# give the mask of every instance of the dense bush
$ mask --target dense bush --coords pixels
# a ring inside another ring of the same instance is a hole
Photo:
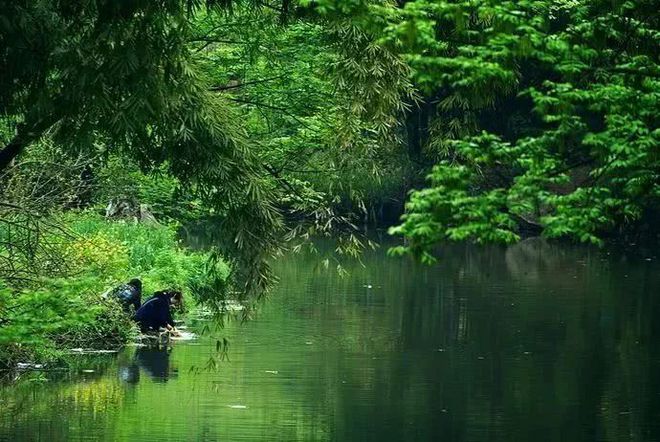
[[[171,287],[183,290],[189,300],[195,301],[195,294],[226,289],[230,269],[222,260],[214,259],[211,264],[207,253],[189,251],[179,245],[175,226],[155,225],[107,221],[98,215],[89,212],[69,213],[59,220],[70,233],[70,242],[62,244],[61,252],[69,266],[70,277],[66,278],[47,278],[30,283],[27,287],[6,286],[0,287],[0,366],[27,360],[51,360],[60,355],[63,349],[75,347],[96,348],[117,347],[131,339],[136,330],[129,318],[114,301],[103,299],[102,294],[120,283],[136,277],[143,281],[143,300],[154,291]]]
[[[143,172],[136,163],[129,159],[117,156],[111,156],[103,165],[98,167],[95,176],[95,188],[93,199],[98,204],[104,206],[112,201],[116,202],[122,200],[131,202],[135,204],[145,204],[158,220],[173,220],[181,221],[199,218],[204,212],[200,206],[200,202],[182,188],[179,181],[169,173],[164,165],[157,169],[148,173]]]

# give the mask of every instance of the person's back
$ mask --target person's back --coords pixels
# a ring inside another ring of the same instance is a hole
[[[170,307],[172,303],[172,298],[180,299],[181,295],[180,292],[168,291],[155,292],[153,297],[146,301],[137,311],[134,318],[140,325],[141,331],[157,331],[161,328],[172,329],[175,325],[170,311]]]
[[[113,290],[112,295],[122,306],[125,312],[129,313],[131,304],[136,312],[140,308],[141,300],[142,282],[138,279],[134,279],[125,284],[121,285]]]

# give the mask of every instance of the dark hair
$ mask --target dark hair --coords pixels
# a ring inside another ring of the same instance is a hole
[[[128,285],[130,285],[137,289],[139,291],[141,291],[142,287],[142,283],[140,279],[134,278],[128,282]]]
[[[172,299],[178,300],[176,301],[181,302],[183,301],[183,295],[181,291],[171,289],[167,289],[165,290],[159,291],[154,293],[154,296],[158,296],[160,297],[164,296],[168,298],[171,302]]]
[[[171,298],[177,300],[178,302],[182,302],[183,300],[183,295],[181,291],[175,290],[169,290],[167,291]]]
[[[177,310],[181,311],[185,311],[185,308],[183,298],[183,294],[181,291],[177,290],[168,290],[168,291],[170,295],[170,306],[175,300],[177,305]]]

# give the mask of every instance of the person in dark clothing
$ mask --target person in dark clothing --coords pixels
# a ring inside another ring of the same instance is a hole
[[[111,294],[122,306],[126,313],[130,313],[130,306],[134,306],[134,311],[137,312],[141,305],[142,283],[139,279],[132,279],[127,284],[123,284],[113,290]]]
[[[140,328],[143,332],[150,331],[157,331],[162,327],[176,335],[178,332],[175,327],[171,312],[172,308],[181,305],[182,301],[182,293],[178,291],[170,290],[155,292],[154,296],[145,302],[137,311],[134,318],[139,323]]]

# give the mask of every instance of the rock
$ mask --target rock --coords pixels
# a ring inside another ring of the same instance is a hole
[[[180,331],[178,336],[173,335],[169,338],[172,340],[178,341],[182,341],[193,340],[197,338],[197,335],[193,333],[184,331]]]
[[[115,219],[128,219],[146,224],[158,224],[158,221],[151,211],[148,205],[139,203],[139,202],[132,198],[119,198],[115,200],[110,200],[105,210],[105,217]]]
[[[147,205],[143,204],[140,204],[139,211],[139,222],[146,224],[155,225],[159,224],[156,218],[152,213]]]
[[[105,218],[127,218],[137,220],[139,215],[139,206],[136,200],[126,198],[124,199],[121,198],[116,200],[110,200],[105,210]]]

